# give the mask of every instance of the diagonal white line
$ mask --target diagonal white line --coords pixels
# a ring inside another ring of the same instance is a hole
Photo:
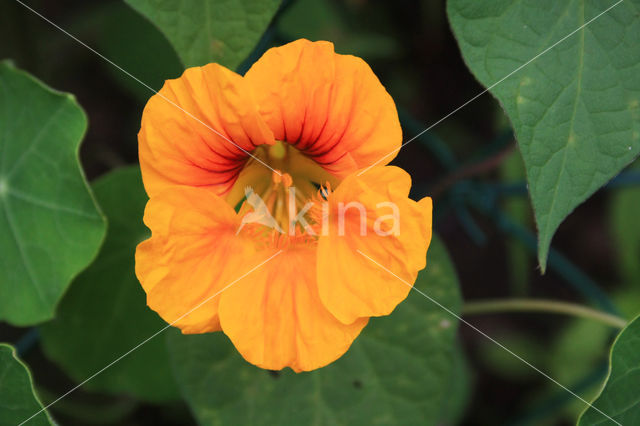
[[[359,176],[378,164],[386,158],[396,153],[402,148],[445,120],[495,87],[499,84],[531,63],[570,37],[587,26],[606,13],[624,1],[625,0],[618,0],[617,2],[600,13],[541,52],[526,62],[467,101],[437,121],[422,131],[412,138],[405,142],[400,146],[379,159],[369,166],[358,173]]]
[[[30,420],[67,396],[97,376],[127,356],[172,326],[183,318],[199,308],[206,303],[217,296],[236,283],[283,252],[280,250],[238,278],[227,285],[225,287],[206,299],[171,323],[156,332],[131,349],[120,356],[110,363],[105,366],[52,402],[47,405],[27,419],[21,422],[18,426],[22,426]]]
[[[133,75],[103,55],[82,41],[59,26],[20,0],[14,0],[45,21],[95,54],[131,78],[183,112],[188,116],[195,120],[225,140],[232,144],[243,152],[275,173],[281,176],[281,173],[238,145],[210,126],[163,95]]]
[[[517,72],[603,15],[625,0],[620,0],[529,60],[446,115],[418,134],[358,173],[359,176],[380,162],[457,112]],[[357,252],[391,274],[432,302],[506,351],[537,372],[610,420],[621,426],[622,425],[572,391],[509,349],[420,290],[414,287],[403,279],[358,249]],[[20,0],[15,0],[20,4],[92,52],[183,112],[263,165],[276,173],[280,173],[190,113],[182,108],[118,65],[50,20],[27,5]],[[19,426],[24,424],[45,410],[58,402],[121,360],[189,314],[203,305],[281,253],[281,249],[270,257],[208,298],[173,322],[164,327],[83,381],[27,419],[22,422]]]
[[[455,313],[445,306],[415,287],[375,260],[358,249],[357,252],[375,264],[395,277],[408,286],[413,289],[451,315],[483,336],[525,364],[543,376],[575,397],[587,405],[600,413],[616,424],[622,426],[621,424],[593,405],[550,376],[527,361],[484,332]]]

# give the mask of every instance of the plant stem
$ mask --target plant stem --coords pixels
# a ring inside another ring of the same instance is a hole
[[[490,299],[481,301],[467,302],[462,309],[462,315],[484,314],[504,312],[544,312],[565,314],[579,317],[592,319],[617,328],[621,329],[626,326],[627,321],[620,317],[581,305],[572,303],[541,299],[504,299],[500,300]]]
[[[549,251],[548,267],[552,269],[591,302],[610,314],[618,314],[618,310],[608,296],[590,277],[552,246]],[[525,227],[515,222],[496,206],[491,194],[487,193],[480,193],[471,197],[469,203],[496,223],[500,230],[513,236],[522,242],[535,257],[537,253],[537,238],[534,233]]]

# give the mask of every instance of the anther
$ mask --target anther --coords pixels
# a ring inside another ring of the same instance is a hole
[[[276,186],[281,183],[282,183],[285,188],[287,188],[291,187],[292,183],[292,178],[289,173],[284,173],[278,170],[274,170],[272,174],[272,178],[273,182]]]

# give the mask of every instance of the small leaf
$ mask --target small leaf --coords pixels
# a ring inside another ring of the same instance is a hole
[[[53,424],[46,411],[39,412],[43,409],[43,405],[35,394],[30,373],[26,366],[18,359],[14,348],[8,344],[0,343],[0,424],[5,425],[16,425],[21,423],[33,416],[29,421],[29,426],[48,425]]]
[[[592,22],[589,21],[616,2],[578,0],[559,2],[551,0],[450,0],[448,4],[448,15],[464,59],[473,73],[499,100],[513,124],[526,167],[529,187],[539,233],[539,261],[544,271],[552,236],[567,215],[635,158],[640,152],[640,51],[636,43],[640,36],[640,0],[623,1]],[[548,51],[545,50],[577,29],[579,30]],[[531,60],[531,62],[511,75],[517,69]]]
[[[168,38],[186,67],[201,66],[211,62],[216,62],[234,70],[248,55],[260,39],[279,7],[281,0],[208,0],[204,1],[182,0],[124,0],[128,4],[155,24]]]
[[[415,290],[389,316],[373,319],[343,357],[328,366],[312,372],[296,374],[287,369],[274,374],[246,363],[223,334],[183,335],[171,333],[168,340],[174,370],[183,394],[201,424],[351,424],[355,425],[388,424],[434,424],[449,414],[452,371],[454,362],[456,319]],[[460,298],[456,277],[442,244],[435,238],[428,254],[428,266],[419,276],[416,287],[455,312],[459,312]]]
[[[592,405],[620,424],[625,425],[635,425],[640,417],[640,317],[638,317],[624,328],[616,339],[611,349],[610,370],[606,383],[600,394],[595,400]],[[607,425],[617,424],[592,407],[588,407],[578,421],[578,426]]]
[[[76,279],[60,304],[59,312],[55,320],[40,327],[44,353],[60,365],[68,375],[79,383],[149,337],[166,325],[159,317],[146,306],[145,295],[134,274],[134,256],[136,244],[148,237],[148,232],[141,220],[147,199],[138,166],[116,170],[94,183],[95,194],[109,221],[108,233],[103,247],[96,261]],[[160,401],[177,397],[177,392],[170,368],[166,347],[163,338],[153,338],[86,384],[86,389],[115,393],[124,393],[149,401]]]
[[[78,149],[87,125],[86,117],[72,96],[51,90],[27,74],[14,68],[6,62],[1,62],[0,70],[0,272],[0,318],[21,326],[34,324],[52,318],[56,306],[72,279],[94,259],[104,236],[105,224],[88,187],[78,160]]]

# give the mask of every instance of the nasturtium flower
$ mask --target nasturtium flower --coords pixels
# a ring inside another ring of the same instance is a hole
[[[300,40],[267,51],[243,77],[215,63],[187,69],[180,78],[169,80],[145,106],[139,136],[139,155],[144,184],[150,198],[143,218],[153,235],[136,248],[136,273],[147,295],[147,304],[165,320],[187,333],[224,332],[247,361],[266,369],[314,370],[335,360],[345,353],[372,316],[388,315],[408,294],[410,287],[362,255],[370,256],[404,281],[412,284],[426,263],[426,254],[431,238],[431,198],[415,202],[408,197],[412,179],[404,170],[387,165],[401,145],[402,135],[395,104],[368,65],[358,57],[336,54],[331,43]],[[367,168],[385,156],[384,164]]]

